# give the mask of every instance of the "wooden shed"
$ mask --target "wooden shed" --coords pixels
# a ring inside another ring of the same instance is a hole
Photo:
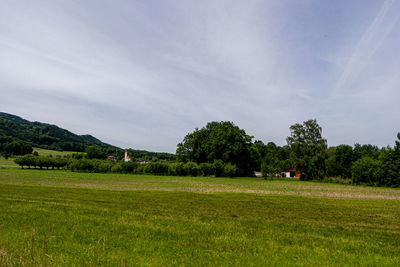
[[[281,177],[296,178],[300,178],[301,174],[301,172],[299,171],[297,171],[293,168],[288,168],[284,170],[281,173]]]

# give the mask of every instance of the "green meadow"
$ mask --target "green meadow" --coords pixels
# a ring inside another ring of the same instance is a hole
[[[19,166],[14,162],[14,158],[10,158],[6,159],[5,158],[0,156],[0,169],[7,168],[19,168]]]
[[[40,156],[61,156],[72,155],[72,153],[76,153],[77,152],[65,151],[61,151],[51,150],[40,148],[33,147],[33,152],[37,152]],[[4,157],[0,156],[0,169],[9,168],[18,168],[19,166],[14,162],[15,158],[9,157],[11,158],[5,159]]]
[[[163,177],[138,175],[76,173],[63,171],[0,169],[0,266],[186,266],[227,266],[237,265],[258,266],[262,265],[295,266],[400,266],[400,190],[394,189],[280,180],[266,181],[259,178]]]
[[[71,154],[76,153],[78,152],[66,151],[61,151],[45,149],[41,148],[33,147],[33,152],[37,152],[40,156],[60,156],[73,155]]]

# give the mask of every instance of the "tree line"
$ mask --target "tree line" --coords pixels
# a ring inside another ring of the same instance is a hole
[[[248,135],[241,129],[231,122],[210,122],[204,127],[186,135],[182,142],[178,144],[176,153],[178,161],[186,162],[190,160],[199,164],[216,160],[220,160],[237,167],[239,175],[250,175],[257,170],[261,170],[265,178],[276,176],[286,168],[292,167],[301,173],[300,180],[323,180],[330,177],[337,177],[350,180],[355,184],[365,184],[369,185],[399,187],[400,183],[400,132],[393,147],[388,146],[380,149],[376,146],[368,144],[364,145],[357,144],[353,147],[348,145],[340,145],[336,147],[327,147],[327,140],[322,137],[322,129],[315,120],[308,120],[290,126],[290,134],[286,139],[287,145],[280,147],[271,142],[264,144],[261,140],[252,141],[253,137]]]
[[[290,157],[295,168],[301,172],[301,180],[322,180],[327,177],[338,177],[346,179],[351,179],[354,184],[363,184],[375,186],[383,186],[400,187],[400,132],[398,135],[393,147],[388,146],[380,149],[376,146],[368,144],[364,145],[357,144],[353,147],[348,145],[341,145],[334,147],[327,147],[326,139],[321,136],[322,130],[315,120],[309,120],[301,124],[296,124],[290,127],[291,135],[287,138],[287,142],[291,150]]]
[[[16,163],[23,168],[56,169],[62,169],[81,172],[100,173],[114,173],[137,174],[165,175],[176,176],[204,176],[227,177],[237,176],[237,169],[234,165],[217,160],[212,163],[203,163],[199,164],[192,162],[151,162],[143,164],[134,161],[130,162],[116,161],[112,161],[97,159],[90,159],[86,157],[74,157],[58,156],[54,157],[44,156],[37,156],[29,154],[28,155],[20,156],[15,159]]]
[[[6,159],[12,155],[23,155],[32,153],[33,149],[31,145],[30,144],[16,138],[15,138],[8,136],[0,136],[0,156],[2,156],[6,158]]]
[[[247,135],[245,131],[231,122],[210,122],[204,127],[193,131],[185,136],[182,142],[177,145],[176,160],[167,153],[163,156],[170,162],[159,162],[159,158],[152,157],[154,162],[142,165],[136,162],[125,163],[104,161],[108,154],[104,149],[94,146],[86,146],[86,154],[74,154],[71,160],[63,167],[75,171],[106,172],[138,173],[162,175],[221,176],[253,176],[255,171],[261,171],[265,178],[277,176],[285,169],[292,167],[301,173],[300,180],[325,180],[332,177],[348,180],[355,184],[365,184],[370,185],[400,187],[400,134],[398,135],[393,147],[389,146],[382,148],[372,145],[341,145],[334,147],[327,147],[327,140],[322,137],[322,129],[315,120],[309,120],[302,123],[298,123],[290,126],[290,135],[286,138],[287,144],[281,147],[271,142],[265,144],[259,140],[253,141],[254,137]],[[122,152],[118,150],[118,159],[122,159]],[[128,154],[137,156],[142,154],[133,154],[131,149]],[[145,154],[150,157],[157,154]]]

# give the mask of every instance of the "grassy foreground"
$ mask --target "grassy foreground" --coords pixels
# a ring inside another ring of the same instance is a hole
[[[18,168],[19,166],[14,162],[14,158],[10,158],[6,159],[5,158],[0,156],[0,169],[3,168]]]
[[[152,177],[121,175],[73,174],[66,172],[10,169],[0,171],[0,266],[92,266],[96,265],[113,266],[151,265],[156,266],[209,265],[248,265],[252,266],[267,265],[297,265],[400,266],[400,201],[388,199],[352,199],[300,196],[235,193],[206,193],[177,191],[119,190],[65,187],[66,183],[76,183],[81,179],[85,184],[98,178],[104,188],[118,181],[143,181],[147,178],[154,188],[167,184],[166,189],[175,184],[178,177]],[[255,179],[209,178],[211,184],[226,185],[230,188],[237,182],[246,184],[245,188],[260,186]],[[295,182],[277,181],[267,182],[260,180],[265,184],[272,184],[275,189],[299,185]],[[341,186],[343,191],[354,187]],[[310,192],[313,185],[322,186],[326,185],[311,183]],[[49,186],[51,179],[58,181]],[[340,185],[327,184],[327,188]],[[194,180],[199,178],[180,178]]]
[[[311,182],[307,182],[289,179],[266,181],[261,178],[239,178],[185,177],[158,176],[144,175],[108,174],[78,173],[68,171],[28,169],[0,169],[0,183],[43,185],[76,187],[95,188],[122,190],[147,190],[170,191],[185,191],[206,193],[225,192],[290,195],[296,195],[322,197],[345,198],[356,198],[387,199],[400,200],[400,189],[345,185],[339,184]]]

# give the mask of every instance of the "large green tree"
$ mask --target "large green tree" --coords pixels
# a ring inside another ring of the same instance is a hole
[[[331,152],[326,162],[327,172],[328,176],[339,176],[343,178],[351,178],[351,169],[353,161],[353,148],[348,145],[340,145],[336,147],[330,148]]]
[[[99,148],[95,146],[89,146],[85,148],[86,156],[89,159],[106,159],[107,156],[105,152],[104,152]]]
[[[322,129],[315,119],[303,122],[303,124],[298,123],[291,126],[290,129],[291,134],[287,139],[287,143],[291,149],[290,155],[292,162],[297,170],[302,172],[301,179],[306,180],[320,178],[324,170],[321,169],[317,170],[311,170],[310,167],[315,168],[325,168],[324,164],[319,164],[322,160],[327,148],[327,143],[326,139],[322,138]],[[317,172],[318,177],[314,177]],[[309,165],[311,161],[313,164]]]
[[[265,147],[265,151],[266,151],[262,160],[261,169],[261,173],[262,171],[264,177],[270,176],[274,176],[281,173],[286,168],[292,167],[292,164],[290,160],[290,147],[286,146],[281,147],[276,145],[272,142],[269,142]]]
[[[225,163],[230,163],[234,165],[238,168],[238,174],[243,175],[250,175],[253,170],[252,155],[251,147],[253,137],[246,134],[244,130],[235,125],[231,122],[225,121],[217,122],[210,122],[204,127],[200,129],[196,128],[194,132],[187,134],[182,142],[177,145],[176,155],[178,161],[186,162],[191,161],[198,163],[208,162],[212,163],[217,160],[221,160]]]

